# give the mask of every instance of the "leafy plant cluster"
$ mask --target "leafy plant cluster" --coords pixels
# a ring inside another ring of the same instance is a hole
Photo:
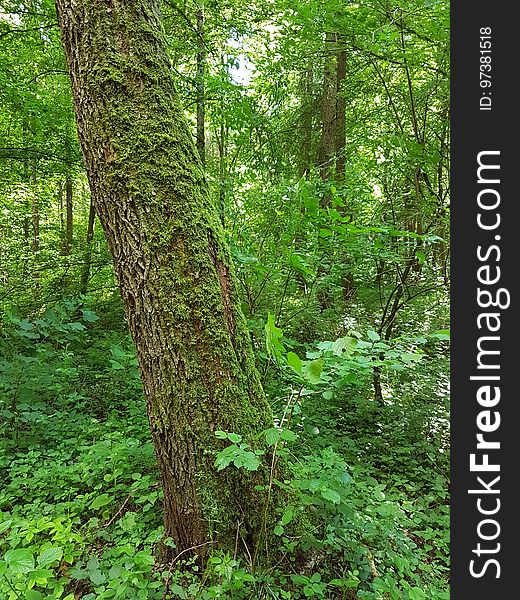
[[[203,571],[192,561],[162,565],[157,556],[162,536],[161,497],[137,374],[135,358],[126,338],[110,335],[92,345],[100,320],[84,302],[68,301],[31,320],[7,314],[2,335],[2,478],[5,484],[0,494],[0,596],[10,599],[136,598],[366,598],[447,599],[445,582],[448,567],[446,465],[433,460],[409,470],[410,456],[402,457],[400,450],[438,455],[439,448],[424,440],[409,448],[411,433],[402,431],[394,449],[379,456],[363,447],[372,437],[371,427],[386,428],[392,422],[375,424],[371,407],[360,400],[353,410],[359,429],[346,435],[334,409],[335,402],[345,411],[346,391],[352,396],[363,387],[344,373],[363,373],[372,358],[403,343],[401,339],[382,348],[370,330],[364,343],[358,334],[319,344],[302,359],[293,351],[286,352],[283,334],[270,317],[266,323],[266,364],[275,359],[279,390],[287,388],[287,401],[279,425],[262,433],[267,449],[260,452],[233,432],[216,432],[227,444],[215,458],[216,468],[257,470],[262,460],[273,465],[272,494],[284,491],[291,501],[280,510],[277,523],[268,534],[278,548],[279,565],[248,562],[220,552],[212,555]],[[396,359],[419,372],[421,361],[392,355],[382,363],[391,371]],[[277,461],[283,461],[288,471],[278,480]],[[85,357],[91,357],[97,366],[93,373]],[[394,464],[394,471],[388,474],[387,463]]]

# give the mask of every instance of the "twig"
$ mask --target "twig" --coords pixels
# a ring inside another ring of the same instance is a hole
[[[132,495],[130,494],[129,494],[119,509],[115,514],[108,522],[105,526],[105,528],[108,528],[121,513],[128,502]]]

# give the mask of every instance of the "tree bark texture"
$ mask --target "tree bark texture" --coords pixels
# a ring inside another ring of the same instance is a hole
[[[176,542],[175,554],[191,548],[200,555],[212,545],[234,546],[237,527],[241,524],[243,538],[251,542],[259,530],[264,498],[252,489],[262,475],[229,468],[220,473],[214,468],[215,452],[223,447],[213,434],[217,429],[238,432],[248,441],[261,430],[272,426],[272,416],[257,374],[245,320],[241,312],[231,260],[217,212],[209,198],[199,156],[175,89],[170,61],[167,55],[157,0],[56,0],[60,30],[71,76],[78,131],[95,208],[109,244],[129,326],[136,347],[153,438],[164,491],[165,534]]]
[[[338,50],[338,35],[334,33],[327,33],[325,39],[325,57],[323,79],[322,104],[322,128],[317,160],[322,179],[327,180],[330,176],[335,174],[337,179],[342,179],[345,171],[346,119],[346,100],[342,94],[341,88],[346,77],[347,57],[345,50]]]

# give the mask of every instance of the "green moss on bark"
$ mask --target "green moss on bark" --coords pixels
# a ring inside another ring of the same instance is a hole
[[[272,414],[261,387],[244,318],[240,309],[233,267],[220,222],[208,191],[192,136],[176,93],[170,63],[165,48],[157,3],[152,0],[107,0],[103,2],[57,0],[59,22],[72,80],[79,134],[95,206],[109,243],[129,325],[135,343],[165,495],[165,528],[177,545],[176,552],[211,541],[234,546],[238,523],[253,542],[259,527],[265,499],[252,489],[264,476],[229,470],[218,474],[213,465],[216,453],[222,446],[213,433],[219,429],[238,432],[247,440],[272,424]]]

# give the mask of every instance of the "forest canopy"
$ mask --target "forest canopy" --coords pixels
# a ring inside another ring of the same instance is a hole
[[[332,0],[58,0],[0,1],[0,481],[0,599],[297,599],[446,600],[449,596],[449,229],[450,165],[449,4],[443,1],[377,0],[367,3]]]

